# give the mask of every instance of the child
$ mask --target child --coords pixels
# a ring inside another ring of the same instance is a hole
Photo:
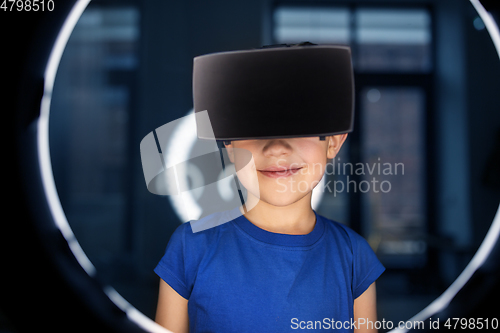
[[[301,329],[371,332],[374,328],[359,323],[376,322],[376,304],[375,281],[385,270],[365,240],[349,228],[319,215],[311,207],[312,190],[322,178],[328,161],[336,156],[348,135],[345,133],[321,137],[315,136],[281,137],[260,139],[238,139],[225,142],[229,157],[238,170],[242,163],[238,148],[251,151],[258,179],[259,196],[249,190],[247,202],[253,202],[251,210],[240,210],[242,215],[231,221],[194,234],[189,223],[180,225],[171,237],[165,254],[154,271],[161,277],[156,320],[161,325],[174,332],[286,332]],[[217,218],[222,212],[205,217],[209,219]],[[309,114],[304,111],[301,115],[305,119]],[[245,179],[239,180],[245,187]]]

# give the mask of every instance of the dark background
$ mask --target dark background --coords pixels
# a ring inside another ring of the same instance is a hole
[[[31,228],[32,220],[43,220],[49,213],[33,194],[41,190],[37,180],[36,167],[27,156],[35,150],[33,135],[38,103],[43,90],[43,73],[51,43],[71,3],[57,1],[55,13],[0,13],[4,42],[2,88],[7,139],[4,161],[7,168],[5,186],[8,210],[2,222],[2,241],[5,266],[1,301],[0,328],[7,332],[15,332],[31,325],[60,327],[54,321],[57,316],[72,324],[88,317],[87,325],[124,325],[124,320],[90,319],[112,310],[111,304],[88,309],[99,302],[99,296],[82,303],[75,302],[89,288],[110,285],[147,316],[154,316],[158,281],[152,270],[162,255],[169,237],[180,222],[167,197],[155,196],[147,191],[141,169],[139,144],[143,137],[157,127],[183,116],[192,106],[191,83],[192,57],[206,53],[251,48],[273,43],[273,13],[279,6],[340,7],[355,11],[359,8],[425,9],[431,20],[429,30],[432,37],[427,50],[431,65],[420,69],[390,68],[367,70],[355,65],[357,128],[362,129],[371,109],[363,96],[375,86],[385,99],[395,87],[416,88],[422,98],[417,116],[420,126],[414,139],[422,143],[411,154],[419,157],[420,168],[414,182],[423,184],[417,198],[422,217],[413,229],[382,229],[381,234],[374,233],[375,220],[369,210],[373,198],[357,193],[342,198],[342,208],[329,203],[335,200],[327,195],[318,210],[328,217],[349,225],[374,244],[377,236],[404,244],[425,244],[425,252],[388,254],[381,246],[377,253],[388,269],[378,282],[379,316],[391,320],[405,320],[428,304],[449,286],[467,264],[486,234],[497,208],[500,197],[499,162],[500,136],[499,87],[500,64],[488,32],[473,25],[477,15],[468,1],[301,1],[276,2],[266,1],[92,1],[87,11],[93,10],[79,39],[73,36],[62,59],[53,94],[50,125],[51,155],[57,189],[68,220],[80,244],[97,269],[97,280],[66,280],[81,273],[74,268],[60,274],[62,264],[72,258],[56,228],[40,223]],[[447,313],[462,316],[488,317],[496,315],[487,304],[499,293],[495,282],[499,268],[489,262],[454,300]],[[343,156],[354,163],[367,160],[366,131],[359,130],[351,135]],[[395,95],[396,110],[412,108],[411,95]],[[98,27],[119,29],[115,39],[100,40]],[[373,138],[392,142],[399,139],[375,132]],[[497,16],[498,4],[485,1],[485,6]],[[363,46],[353,43],[353,56],[360,56]],[[52,313],[42,310],[50,302],[57,303]],[[397,49],[384,54],[397,58]],[[410,123],[406,132],[410,133],[417,125]],[[400,181],[411,181],[411,174]],[[401,147],[391,150],[395,155]]]

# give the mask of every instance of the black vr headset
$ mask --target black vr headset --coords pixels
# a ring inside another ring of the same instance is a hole
[[[227,143],[234,140],[285,138],[319,136],[321,140],[326,136],[351,132],[353,125],[353,77],[350,48],[345,46],[319,45],[305,43],[292,46],[287,45],[267,47],[251,50],[216,53],[195,57],[193,79],[194,113],[163,125],[147,135],[141,142],[141,156],[146,183],[150,192],[162,195],[176,195],[217,183],[220,177],[227,178],[236,174],[239,170],[227,166],[231,164],[223,152],[224,146],[213,144],[217,141]],[[170,142],[176,138],[179,127],[189,137],[197,135],[198,152],[191,157],[176,153],[169,153]],[[203,182],[187,181],[191,163],[203,166]],[[246,165],[253,162],[252,155],[244,148],[239,155],[247,157]],[[219,200],[215,194],[208,207],[214,208]]]
[[[206,54],[194,58],[193,81],[194,114],[207,110],[212,129],[207,131],[207,126],[197,126],[197,134],[200,139],[215,139],[227,143],[233,140],[260,139],[319,136],[321,140],[326,136],[352,132],[354,116],[354,83],[350,48],[346,46],[330,45],[318,45],[306,42],[292,46],[285,44],[257,49]]]

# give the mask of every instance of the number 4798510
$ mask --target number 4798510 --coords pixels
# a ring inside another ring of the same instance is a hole
[[[20,12],[23,11],[27,12],[32,11],[54,11],[54,1],[52,0],[44,1],[46,0],[3,0],[0,6],[0,10],[7,11],[16,11]]]
[[[499,326],[499,322],[498,318],[448,318],[444,325],[448,329],[454,329],[452,330],[461,329],[473,330],[476,329],[480,330],[483,329],[487,330],[490,329],[497,329]]]

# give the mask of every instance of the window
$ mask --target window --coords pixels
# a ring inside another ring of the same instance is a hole
[[[431,21],[429,13],[426,9],[397,9],[337,7],[330,7],[278,6],[274,12],[274,21],[273,38],[276,43],[296,43],[302,41],[308,41],[320,44],[348,44],[352,46],[356,71],[425,72],[431,71]]]
[[[360,8],[354,12],[354,21],[356,22],[355,41],[357,45],[357,53],[356,62],[358,71],[377,71],[428,72],[431,68],[431,42],[430,17],[427,11],[423,9],[388,9]]]
[[[274,29],[274,37],[277,43],[294,43],[298,41],[310,41],[316,43],[328,43],[349,44],[351,39],[350,21],[351,17],[350,11],[346,8],[312,7],[279,7],[275,12],[274,18],[275,22]]]
[[[135,97],[134,80],[138,65],[139,11],[133,6],[103,6],[91,3],[82,15],[69,40],[60,64],[55,82],[51,108],[49,135],[55,182],[64,211],[75,235],[99,273],[104,283],[112,284],[129,299],[134,300],[132,289],[122,290],[120,274],[133,275],[134,269],[123,254],[131,251],[133,230],[131,219],[132,196],[131,175],[131,156],[136,153],[138,147],[130,145],[131,129],[133,122],[133,108]],[[118,268],[119,262],[128,262]]]
[[[425,246],[426,219],[424,169],[425,165],[424,142],[424,130],[425,94],[422,89],[413,87],[368,87],[361,90],[360,99],[362,112],[361,127],[361,158],[367,167],[361,179],[372,183],[371,190],[362,196],[362,224],[371,236],[381,240],[378,249],[379,258],[388,266],[407,267],[422,266],[425,262]]]

